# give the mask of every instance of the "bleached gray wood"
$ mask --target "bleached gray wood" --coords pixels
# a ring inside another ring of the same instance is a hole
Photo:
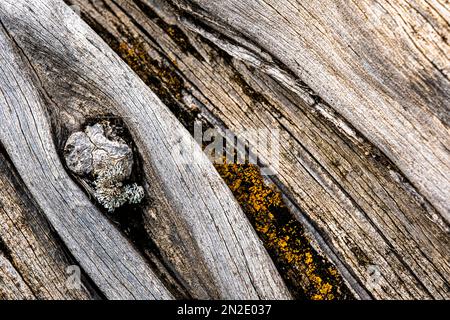
[[[68,257],[64,247],[40,211],[27,195],[27,191],[17,176],[8,160],[0,152],[0,251],[5,250],[1,259],[3,267],[10,266],[2,271],[15,269],[18,279],[22,279],[23,285],[16,284],[17,289],[26,288],[30,292],[23,298],[54,299],[90,299],[97,298],[96,293],[84,279],[81,273],[82,269],[77,269],[76,277],[72,283],[69,278],[73,273],[69,267],[75,268],[79,267],[75,260]],[[7,278],[6,272],[2,275],[0,270],[0,277],[4,277],[4,281],[0,281],[0,287],[12,288],[5,279]],[[0,294],[2,298],[19,298],[11,294]]]
[[[288,84],[297,78],[302,80],[390,158],[413,184],[438,211],[446,221],[450,222],[450,163],[448,151],[449,142],[450,46],[448,39],[450,14],[448,3],[400,0],[379,2],[370,0],[360,1],[287,1],[265,0],[260,1],[244,0],[209,1],[201,0],[174,0],[178,5],[212,27],[231,37],[232,42],[221,39],[222,46],[235,56],[258,66]]]
[[[171,296],[141,258],[129,245],[126,241],[95,208],[83,193],[70,179],[62,166],[54,147],[48,121],[45,114],[45,106],[32,81],[26,65],[3,25],[0,36],[1,74],[1,118],[2,126],[0,139],[21,177],[38,204],[44,211],[47,217],[74,256],[108,298],[170,298]],[[1,21],[5,23],[4,9],[8,7],[3,3]]]
[[[350,140],[353,151],[324,135],[319,144],[315,135],[305,138],[304,133],[316,131],[304,115],[298,112],[298,100],[283,102],[289,106],[274,113],[271,108],[241,126],[259,126],[254,122],[261,121],[264,127],[273,120],[302,143],[283,153],[284,169],[280,177],[288,192],[320,228],[325,230],[343,260],[350,262],[350,268],[375,297],[422,297],[449,298],[449,257],[450,186],[449,129],[448,124],[450,91],[449,70],[449,6],[440,2],[398,1],[377,2],[373,1],[176,1],[186,13],[181,18],[186,26],[213,42],[231,55],[270,76],[303,98],[313,111],[334,126],[346,140]],[[271,96],[274,84],[263,81],[249,85]],[[383,277],[375,284],[371,283],[367,265],[376,266]],[[360,147],[359,156],[349,158],[347,153],[355,151]],[[233,112],[238,127],[246,116],[242,113],[242,120]],[[329,156],[336,152],[342,156],[335,161]],[[320,205],[332,193],[334,200]],[[312,183],[302,187],[305,178]],[[393,164],[382,160],[385,155]]]
[[[383,151],[349,120],[333,110],[334,104],[324,102],[319,95],[303,83],[314,79],[315,74],[296,77],[273,62],[260,63],[262,59],[271,60],[271,52],[263,52],[243,39],[238,32],[226,38],[227,30],[215,31],[200,24],[209,20],[198,7],[195,15],[177,12],[166,2],[146,0],[142,1],[112,0],[87,2],[79,0],[71,2],[78,4],[86,20],[101,26],[114,41],[127,43],[138,40],[148,45],[146,49],[149,56],[162,64],[171,66],[171,70],[184,80],[183,97],[177,101],[187,113],[195,106],[201,111],[200,119],[238,132],[244,129],[277,129],[284,133],[283,147],[279,156],[280,164],[275,181],[296,207],[297,217],[311,226],[312,233],[318,237],[320,246],[335,262],[359,297],[390,298],[448,298],[450,278],[449,226],[442,215],[405,176],[402,167],[392,163]],[[181,34],[171,35],[162,26],[158,19],[181,29],[192,47],[187,51],[173,39]],[[394,44],[386,42],[382,50],[391,50]],[[247,138],[255,145],[255,138],[247,134]],[[268,158],[267,150],[261,149],[262,156]],[[445,119],[445,104],[440,115]],[[440,96],[430,98],[443,99],[445,92]],[[145,12],[146,6],[155,12]],[[322,97],[328,101],[326,92]],[[371,42],[369,37],[364,41]]]
[[[172,256],[167,257],[178,278],[194,297],[207,298],[291,298],[273,264],[243,213],[205,155],[200,152],[200,147],[195,145],[197,157],[193,163],[189,161],[192,138],[160,101],[87,25],[62,2],[54,0],[38,1],[3,1],[0,5],[0,52],[1,124],[0,139],[22,179],[33,197],[71,252],[92,280],[108,298],[149,298],[166,299],[172,296],[142,258],[95,207],[67,174],[58,155],[58,149],[67,131],[74,131],[89,117],[112,114],[123,119],[131,132],[142,159],[147,191],[154,201],[150,208],[156,222],[153,231],[168,239]]]

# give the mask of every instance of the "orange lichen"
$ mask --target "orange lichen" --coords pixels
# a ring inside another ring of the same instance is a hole
[[[257,166],[248,164],[221,164],[216,166],[219,173],[225,181],[249,218],[280,271],[286,282],[294,291],[298,290],[296,296],[316,300],[345,299],[349,294],[341,279],[335,267],[318,254],[310,245],[299,222],[291,216],[284,203],[281,194],[272,186],[267,185],[264,181]]]
[[[117,50],[119,54],[127,63],[144,81],[148,85],[158,93],[166,95],[168,90],[177,100],[181,100],[181,91],[183,87],[183,80],[169,67],[157,62],[148,55],[143,43],[134,40],[133,43],[121,42]],[[160,82],[158,86],[156,82]],[[157,77],[155,79],[151,77]]]

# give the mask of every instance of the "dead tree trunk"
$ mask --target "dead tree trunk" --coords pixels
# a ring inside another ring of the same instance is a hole
[[[276,174],[269,177],[282,193],[291,212],[307,231],[313,248],[334,265],[355,298],[448,299],[450,282],[448,103],[450,97],[448,28],[450,17],[447,5],[425,5],[402,0],[381,4],[371,1],[357,2],[246,1],[66,0],[68,5],[77,5],[86,24],[64,3],[56,0],[26,1],[4,0],[0,5],[0,226],[0,298],[241,298],[292,298],[283,280],[290,281],[277,261],[278,250],[269,257],[270,244],[256,224],[251,224],[228,188],[182,124],[191,132],[195,119],[207,126],[240,133],[260,155],[260,165],[270,165],[272,150],[260,146],[254,132],[263,129],[281,132],[281,148],[276,157]],[[132,176],[145,190],[145,202],[129,211],[117,225],[90,195],[89,187],[69,171],[64,159],[64,146],[69,136],[100,120],[113,122],[123,129],[136,158]],[[65,269],[72,264],[81,265],[83,282],[80,290],[67,290]],[[307,291],[312,280],[307,254],[302,256],[295,285]]]
[[[111,115],[122,120],[132,136],[142,162],[142,181],[151,200],[143,210],[152,220],[150,226],[159,237],[163,263],[169,264],[167,273],[174,275],[193,298],[289,298],[289,294],[269,257],[241,210],[205,155],[200,152],[194,162],[188,159],[192,139],[188,133],[160,101],[124,63],[61,1],[42,1],[30,3],[26,1],[3,1],[0,7],[1,30],[0,41],[2,103],[0,140],[27,191],[61,238],[68,250],[99,289],[108,298],[168,299],[174,297],[152,268],[95,206],[68,174],[59,155],[67,134],[79,129],[89,118],[99,118]],[[173,145],[179,145],[180,154],[173,153]]]

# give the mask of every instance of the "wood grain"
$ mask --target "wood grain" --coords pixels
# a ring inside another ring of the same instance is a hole
[[[233,39],[231,47],[235,47],[234,55],[241,59],[250,61],[272,73],[287,73],[303,81],[393,161],[413,184],[449,223],[450,219],[449,189],[450,190],[448,109],[450,96],[449,65],[450,45],[447,36],[449,32],[449,3],[418,1],[327,1],[303,3],[299,1],[242,1],[238,0],[216,1],[182,1],[174,1],[182,8],[192,13],[210,26]]]
[[[165,299],[173,297],[146,262],[112,225],[70,178],[58,156],[59,149],[68,133],[77,129],[90,117],[113,116],[124,120],[142,157],[143,176],[149,196],[154,200],[148,209],[154,218],[153,231],[164,260],[169,263],[179,282],[187,288],[192,297],[205,298],[291,298],[273,264],[242,211],[209,161],[196,145],[198,157],[191,164],[188,152],[193,140],[188,133],[160,101],[144,84],[101,40],[91,29],[62,2],[50,0],[30,3],[25,1],[3,2],[0,6],[1,33],[0,37],[1,95],[1,122],[7,124],[0,130],[0,138],[15,167],[35,200],[81,266],[107,298],[148,298]],[[174,145],[178,145],[178,150],[181,154],[174,153]]]
[[[172,103],[174,112],[191,127],[193,119],[236,132],[242,132],[254,147],[257,141],[249,129],[281,130],[284,138],[279,160],[278,174],[273,179],[293,204],[297,218],[308,226],[319,247],[333,260],[360,298],[449,298],[449,227],[442,210],[448,201],[431,201],[408,172],[418,169],[416,165],[406,168],[393,154],[390,143],[385,144],[371,137],[380,134],[377,129],[360,124],[362,120],[349,112],[343,113],[339,101],[329,96],[359,89],[347,83],[347,88],[334,88],[332,92],[317,89],[311,82],[325,73],[297,74],[276,57],[279,48],[267,47],[249,40],[258,36],[246,37],[242,34],[262,22],[255,21],[238,31],[221,20],[222,15],[209,14],[200,7],[184,5],[181,12],[167,2],[114,0],[89,2],[78,0],[70,2],[80,6],[82,15],[113,47],[122,42],[131,50],[144,47],[153,64],[166,66],[173,78],[178,77],[181,88],[171,86],[170,82],[150,66],[145,73],[159,79],[158,86],[149,81],[149,85],[166,89],[154,91],[162,98]],[[444,129],[446,112],[445,98],[446,92],[424,98],[438,101],[436,110],[424,109],[428,118],[439,120]],[[386,121],[386,126],[398,126],[399,130],[413,130],[412,135],[422,135],[420,128],[408,129],[392,118],[394,112],[387,112],[375,120],[379,123]],[[305,45],[300,49],[307,54],[328,55],[332,48],[317,50]],[[233,13],[239,20],[260,12],[246,10],[246,14]],[[375,99],[371,104],[363,103],[360,107],[369,108],[365,112],[383,112],[373,107]],[[264,32],[282,32],[274,25],[265,27]],[[364,98],[371,96],[382,101],[387,96],[373,92]],[[397,136],[385,131],[385,138],[395,142]],[[269,158],[268,150],[260,149],[263,160]],[[312,27],[304,27],[300,32],[318,32]],[[368,68],[369,61],[358,63],[357,68]],[[395,50],[388,41],[381,50]],[[413,144],[425,148],[431,147],[418,140]],[[397,108],[403,109],[402,99],[397,97]],[[423,126],[427,134],[436,128]],[[449,162],[444,159],[437,166],[447,166]],[[334,63],[330,58],[319,63]],[[377,28],[388,28],[386,24],[379,24]],[[374,87],[366,85],[364,90],[369,91]],[[444,142],[447,136],[441,134],[440,140]],[[368,37],[365,42],[379,41]],[[436,184],[432,189],[440,189],[442,185]],[[298,38],[291,45],[302,43]],[[273,19],[278,19],[277,13],[272,13]],[[252,6],[265,4],[257,1]],[[209,3],[205,7],[220,5]],[[327,88],[332,85],[332,76]]]
[[[11,276],[11,269],[16,273],[16,278],[21,280],[22,284],[8,285],[8,281],[1,282],[3,287],[1,297],[11,299],[23,298],[44,299],[94,299],[100,296],[89,282],[80,274],[79,287],[68,287],[68,279],[70,275],[67,271],[69,266],[77,266],[76,262],[68,254],[66,249],[37,206],[29,197],[26,189],[6,158],[0,153],[0,245],[3,250],[2,254],[3,266]],[[16,296],[13,292],[20,289],[25,288],[23,296]],[[4,272],[3,277],[8,277]]]

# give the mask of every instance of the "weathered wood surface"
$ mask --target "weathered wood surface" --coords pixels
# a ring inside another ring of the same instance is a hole
[[[71,288],[68,279],[67,267],[78,264],[67,254],[65,247],[61,245],[58,237],[36,205],[29,197],[28,192],[6,158],[0,152],[0,220],[1,224],[0,233],[0,265],[2,281],[0,281],[0,299],[90,299],[99,297],[97,292],[92,288],[90,284],[83,281],[78,288]]]
[[[375,297],[449,297],[449,219],[450,165],[448,149],[449,141],[448,119],[450,91],[449,70],[449,4],[404,1],[374,2],[330,1],[326,2],[242,1],[174,1],[199,20],[206,21],[213,31],[187,19],[187,24],[239,59],[246,61],[289,87],[293,80],[305,82],[315,93],[305,99],[314,110],[335,124],[347,140],[335,144],[333,137],[321,134],[322,140],[310,133],[310,139],[305,138],[305,128],[313,128],[314,123],[301,121],[304,117],[298,113],[298,102],[273,117],[297,139],[302,139],[303,148],[287,149],[287,170],[279,175],[295,199],[321,229],[327,230],[333,244],[350,268]],[[383,277],[374,285],[369,282],[367,265],[376,265]],[[272,92],[273,85],[263,86],[263,81],[261,92]],[[343,123],[332,111],[338,112],[350,125]],[[327,109],[316,96],[327,102],[332,109]],[[298,183],[305,179],[312,183],[303,187]],[[321,205],[331,192],[334,199]],[[340,157],[333,159],[330,155],[339,153]]]
[[[194,163],[189,162],[190,153],[173,154],[173,145],[178,145],[178,150],[188,149],[193,143],[192,138],[161,102],[88,26],[62,2],[54,0],[42,1],[3,1],[0,5],[0,120],[1,124],[0,141],[33,200],[54,228],[70,252],[100,291],[108,298],[167,299],[178,295],[199,298],[291,298],[289,293],[269,257],[240,208],[206,156],[199,151]],[[147,225],[159,251],[159,257],[168,270],[155,270],[96,207],[67,173],[59,156],[68,134],[80,128],[88,118],[111,116],[123,119],[133,138],[142,159],[143,178],[148,196],[153,200],[142,210],[148,221]],[[179,287],[172,290],[167,288],[169,276]]]
[[[46,216],[65,243],[70,251],[108,298],[169,298],[169,294],[143,260],[97,210],[82,191],[72,182],[62,166],[54,146],[43,100],[32,79],[31,68],[5,27],[8,23],[8,10],[14,9],[8,3],[2,3],[2,28],[0,37],[2,106],[1,120],[2,126],[0,138],[15,167],[37,203],[44,210]],[[9,16],[18,23],[20,4],[16,3],[14,7],[15,14]]]
[[[81,15],[136,72],[188,129],[197,118],[207,125],[242,133],[256,147],[255,131],[260,129],[279,130],[284,134],[277,175],[272,178],[285,195],[298,219],[309,228],[314,245],[334,262],[357,298],[450,299],[449,174],[448,142],[449,60],[449,10],[448,3],[415,1],[359,2],[242,1],[66,0],[81,7]],[[5,298],[132,298],[192,297],[197,298],[286,298],[290,296],[255,233],[204,155],[194,165],[186,165],[187,154],[174,154],[172,144],[185,151],[192,140],[162,104],[98,37],[59,1],[10,1],[0,3],[0,140],[12,161],[0,154],[0,224],[0,297]],[[59,158],[65,139],[89,120],[111,116],[123,119],[130,131],[142,160],[143,180],[149,200],[142,209],[142,232],[154,243],[155,249],[140,247],[133,230],[124,234],[134,242],[133,246],[92,203],[79,186],[71,180]],[[87,276],[83,290],[75,292],[64,289],[65,266],[80,263]],[[262,159],[269,159],[269,151],[261,148]],[[41,253],[35,260],[28,255]],[[98,241],[94,250],[91,241]]]
[[[229,48],[237,57],[248,60],[269,72],[281,77],[285,67],[296,78],[302,80],[390,158],[445,219],[450,223],[450,204],[448,200],[450,190],[448,108],[450,96],[449,64],[450,44],[448,39],[450,18],[448,3],[416,1],[332,1],[303,3],[299,1],[252,1],[228,0],[224,1],[176,0],[177,4],[215,29],[233,38],[232,44],[222,38],[222,45]]]
[[[191,7],[192,2],[182,2],[181,12],[165,1],[136,1],[116,0],[94,1],[70,0],[80,7],[83,18],[116,49],[121,45],[133,51],[145,49],[147,66],[137,65],[137,71],[189,127],[194,118],[238,132],[244,129],[278,129],[285,133],[276,182],[296,208],[299,220],[309,223],[322,249],[336,264],[358,296],[364,298],[449,298],[450,266],[448,211],[448,115],[448,59],[442,52],[448,51],[448,44],[443,37],[431,42],[424,37],[418,47],[412,46],[419,38],[402,19],[412,23],[423,18],[410,12],[393,13],[376,4],[357,3],[366,13],[367,22],[363,23],[355,3],[309,5],[303,9],[298,2],[274,2],[270,5],[280,5],[279,14],[265,2],[203,2]],[[422,30],[435,26],[426,35],[445,34],[445,7],[437,5]],[[389,9],[402,7],[401,2],[390,2]],[[255,138],[248,133],[246,137],[255,146]],[[391,30],[389,22],[398,23],[398,28]],[[159,67],[164,65],[166,73],[161,75]],[[267,150],[258,150],[268,158]],[[149,80],[151,76],[159,80],[155,83]],[[283,20],[281,14],[286,14],[289,20]],[[342,18],[344,8],[348,19]],[[418,51],[426,49],[426,56]],[[171,79],[177,79],[175,87]]]

